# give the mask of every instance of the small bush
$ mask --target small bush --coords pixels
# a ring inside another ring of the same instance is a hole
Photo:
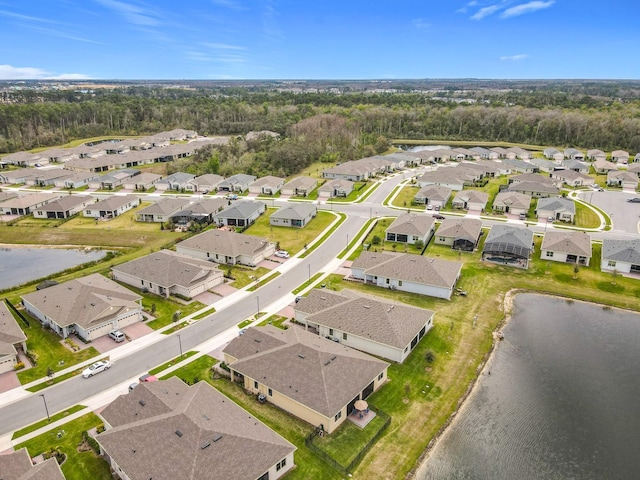
[[[13,368],[15,371],[23,369],[25,366],[23,362],[20,361],[16,363]]]

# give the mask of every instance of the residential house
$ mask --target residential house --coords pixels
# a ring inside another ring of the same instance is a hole
[[[204,174],[193,179],[187,182],[184,187],[186,191],[191,191],[205,194],[210,192],[214,192],[218,190],[218,186],[225,178],[216,174]]]
[[[387,378],[388,363],[333,341],[320,337],[301,328],[291,328],[284,330],[269,326],[249,328],[244,334],[233,339],[223,351],[225,361],[230,368],[232,380],[242,381],[245,390],[257,394],[263,394],[268,402],[328,433],[332,433],[353,412],[356,400],[365,399],[384,384]]]
[[[228,200],[218,197],[214,197],[193,201],[179,210],[171,214],[169,218],[170,222],[177,225],[186,225],[192,222],[203,224],[208,224],[212,223],[214,219],[214,215],[224,210],[228,205]]]
[[[17,451],[0,455],[0,470],[3,480],[66,480],[55,457],[52,457],[39,463],[34,464],[25,446]]]
[[[572,170],[579,173],[588,174],[590,170],[590,165],[584,162],[572,159],[566,159],[561,162],[560,166],[567,170]]]
[[[143,222],[151,222],[162,223],[170,221],[172,216],[173,216],[190,205],[191,201],[186,198],[161,198],[156,202],[142,209],[136,213],[136,220]]]
[[[615,163],[622,164],[627,164],[629,160],[629,152],[621,150],[616,150],[611,152],[611,161]]]
[[[213,216],[213,220],[219,227],[222,226],[247,227],[253,224],[259,216],[263,214],[266,210],[266,203],[259,201],[255,201],[246,200],[242,201],[238,201],[233,203],[223,210]]]
[[[481,174],[479,178],[493,178],[497,176],[500,176],[500,172],[496,162],[488,161],[480,161],[482,160],[473,163],[465,162],[461,163],[459,166],[465,169],[477,172]]]
[[[591,161],[602,160],[606,160],[606,153],[601,150],[597,149],[591,149],[587,151],[587,159]]]
[[[573,223],[575,218],[576,210],[574,201],[568,198],[562,197],[552,197],[548,198],[541,198],[538,200],[536,212],[539,219],[551,219],[569,223]]]
[[[493,202],[493,210],[497,212],[508,213],[516,215],[527,214],[530,206],[532,197],[529,195],[522,193],[507,190],[498,193]]]
[[[23,295],[22,302],[26,312],[59,335],[66,339],[72,332],[85,341],[90,341],[108,334],[112,330],[122,328],[142,320],[142,297],[111,280],[96,273]]]
[[[545,158],[551,160],[555,163],[560,163],[564,158],[564,154],[557,149],[555,148],[547,148],[543,150],[543,154]]]
[[[318,181],[316,178],[305,176],[299,176],[301,177],[296,177],[291,180],[283,185],[281,191],[282,195],[297,196],[307,197],[318,185]]]
[[[143,192],[155,188],[155,184],[163,179],[162,175],[157,174],[148,172],[143,172],[139,175],[137,175],[126,180],[123,183],[124,188],[128,190],[142,191]]]
[[[636,173],[625,170],[619,171],[609,171],[607,174],[607,185],[610,186],[622,187],[624,189],[632,189],[636,190],[638,187],[638,176]]]
[[[107,220],[123,214],[139,205],[141,201],[139,197],[132,195],[126,195],[122,196],[118,195],[113,195],[86,207],[83,213],[83,216],[88,217],[92,217],[96,219]]]
[[[252,175],[242,174],[236,174],[218,183],[217,188],[218,191],[229,192],[239,192],[241,193],[246,191],[249,189],[249,185],[257,179],[257,177]]]
[[[422,294],[438,298],[450,299],[461,272],[462,263],[438,258],[432,258],[410,254],[397,254],[363,251],[360,255],[351,265],[352,277],[365,283],[396,290]]]
[[[22,194],[14,197],[6,198],[0,204],[0,214],[20,216],[29,215],[32,211],[53,201],[59,199],[62,195],[50,193],[39,192],[35,193]]]
[[[486,175],[489,176],[496,176],[509,175],[513,172],[513,168],[509,165],[506,164],[501,161],[490,161],[482,160],[477,162],[477,164],[493,169],[497,169],[497,173],[494,175]]]
[[[0,374],[14,370],[14,368],[19,361],[18,350],[21,350],[23,353],[27,353],[26,336],[16,321],[14,317],[6,305],[4,301],[0,303]]]
[[[421,241],[423,245],[427,245],[435,230],[435,219],[429,215],[422,215],[414,213],[407,213],[397,217],[385,231],[385,239],[389,242],[393,242],[404,243],[414,245]]]
[[[339,179],[328,181],[318,188],[318,195],[323,198],[330,197],[328,198],[337,197],[348,197],[354,189],[354,182],[347,180]]]
[[[529,195],[536,198],[544,198],[558,195],[560,191],[559,188],[551,184],[543,182],[528,182],[524,182],[514,183],[510,184],[508,190]]]
[[[618,168],[616,164],[602,159],[597,159],[593,164],[594,169],[597,174],[606,174],[611,171],[616,171]]]
[[[633,162],[635,163],[640,162],[640,153],[637,153],[634,157]]]
[[[493,147],[488,149],[498,155],[497,159],[506,159],[508,154],[507,150],[501,147]]]
[[[141,173],[140,170],[132,169],[123,169],[99,176],[88,182],[90,188],[95,189],[110,190],[114,190]]]
[[[531,158],[526,161],[538,167],[539,171],[547,173],[552,172],[556,169],[560,168],[560,164],[553,161],[540,158]],[[563,154],[558,154],[561,155]]]
[[[473,251],[476,247],[482,233],[482,221],[478,219],[453,217],[448,217],[443,220],[435,234],[433,243],[445,245],[450,245],[453,249],[467,251]]]
[[[532,158],[533,158],[533,154],[530,152],[520,147],[508,147],[510,148],[506,148],[507,152],[511,152],[515,153],[516,157],[517,158],[524,161],[528,160]]]
[[[292,203],[282,207],[272,214],[269,218],[270,225],[274,226],[293,227],[302,228],[308,224],[317,214],[317,207],[315,204],[301,203]]]
[[[590,237],[587,233],[580,231],[556,230],[545,232],[541,248],[540,259],[566,263],[570,263],[588,266],[592,255],[592,250]]]
[[[489,197],[488,193],[477,190],[463,190],[456,194],[452,202],[452,207],[454,208],[477,211],[482,211],[484,210]]]
[[[160,180],[155,183],[156,190],[161,191],[183,191],[187,190],[187,185],[191,185],[189,183],[195,179],[195,175],[187,173],[181,172],[177,172]]]
[[[482,254],[482,260],[505,265],[523,268],[528,268],[529,258],[533,250],[533,231],[524,227],[498,224],[493,226],[486,238]]]
[[[171,295],[178,295],[182,297],[192,298],[224,282],[223,273],[214,263],[179,254],[169,250],[162,250],[119,265],[112,267],[112,279],[167,298]]]
[[[432,185],[443,186],[455,191],[460,191],[464,188],[465,180],[457,169],[453,168],[446,169],[440,168],[437,170],[431,171],[424,174],[416,180],[421,188]]]
[[[285,179],[283,178],[272,176],[266,176],[260,178],[249,184],[249,193],[261,195],[276,195],[281,189],[285,182]]]
[[[34,175],[26,179],[26,185],[29,186],[46,187],[55,185],[55,181],[65,178],[69,175],[69,172],[62,169],[53,168],[51,169],[38,169]]]
[[[267,130],[262,130],[260,131],[252,131],[248,132],[245,136],[245,141],[255,141],[263,139],[277,139],[281,136],[279,133]]]
[[[572,159],[582,161],[584,160],[585,156],[583,152],[574,148],[566,148],[563,153],[564,153],[565,158],[570,159]]]
[[[595,181],[593,178],[586,174],[577,172],[573,170],[556,170],[551,173],[551,178],[559,181],[571,187],[588,186],[594,185]]]
[[[89,205],[91,205],[94,201],[93,197],[81,195],[67,195],[32,210],[33,218],[54,219],[65,219],[81,212]]]
[[[622,273],[640,273],[640,239],[616,239],[605,237],[603,240],[601,258],[601,270]]]
[[[208,478],[235,480],[278,479],[295,467],[294,453],[297,448],[203,380],[190,387],[176,376],[162,381],[142,383],[129,393],[119,396],[99,413],[107,429],[95,437],[102,454],[120,480],[140,480],[178,478],[184,480],[198,480]]]
[[[436,185],[428,185],[428,186],[421,188],[414,197],[414,202],[417,204],[424,204],[428,206],[443,208],[446,205],[451,195],[452,191],[450,188]]]
[[[37,165],[44,164],[48,163],[48,159],[44,157],[39,153],[35,153],[22,151],[18,151],[20,152],[11,153],[4,156],[2,160],[8,164],[15,165],[21,167],[33,167]]]
[[[343,295],[342,293],[313,289],[307,297],[303,297],[295,306],[296,321],[304,324],[307,329],[311,327],[318,335],[363,352],[396,362],[401,363],[408,357],[418,343],[431,328],[433,324],[434,312],[400,303],[383,301],[370,296],[356,295]],[[334,300],[335,305],[326,305],[325,297],[338,297],[342,300]]]
[[[176,251],[182,254],[219,263],[232,265],[239,264],[254,267],[259,263],[275,253],[275,244],[259,237],[217,229],[206,231],[181,242],[176,245]]]
[[[486,148],[482,147],[473,147],[468,150],[472,150],[475,154],[479,155],[481,159],[489,160],[490,159],[497,159],[498,155],[490,150]]]
[[[516,159],[510,159],[508,158],[503,160],[503,164],[504,163],[512,167],[513,170],[523,173],[535,173],[539,171],[539,167],[531,163],[522,160]]]
[[[68,188],[66,189],[78,188],[88,186],[90,182],[95,180],[99,177],[95,172],[68,171],[64,170],[68,173],[65,177],[61,177],[55,180],[54,184],[56,188]]]
[[[48,160],[48,163],[55,163],[62,164],[67,162],[73,159],[78,158],[78,153],[74,149],[70,148],[51,148],[39,153]]]

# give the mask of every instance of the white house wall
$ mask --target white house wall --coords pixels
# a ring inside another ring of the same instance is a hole
[[[601,270],[606,271],[613,272],[614,270],[619,273],[630,273],[631,269],[631,264],[627,262],[615,261],[611,261],[614,263],[609,265],[609,260],[605,259],[602,259],[601,264]]]
[[[384,277],[379,277],[375,281],[372,276],[367,276],[369,281],[374,282],[377,286],[385,288],[395,287],[396,290],[436,297],[437,298],[450,299],[452,293],[452,289],[441,287],[431,286],[407,281],[400,281],[396,279],[388,279]],[[402,285],[398,284],[402,282]]]

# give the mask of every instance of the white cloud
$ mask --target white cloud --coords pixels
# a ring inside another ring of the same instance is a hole
[[[209,0],[215,5],[236,10],[242,10],[246,8],[238,2],[231,0]]]
[[[474,0],[469,2],[466,5],[455,11],[458,13],[467,13],[469,7],[473,7],[477,5],[478,5],[479,2]]]
[[[146,26],[158,26],[160,23],[154,10],[150,8],[146,9],[141,6],[117,0],[95,0],[100,4],[115,11],[124,17],[126,21],[132,24]]]
[[[37,79],[41,79],[60,80],[65,79],[69,80],[74,79],[89,79],[90,77],[86,75],[77,73],[68,73],[56,75],[42,69],[35,67],[16,67],[4,64],[6,65],[0,65],[0,80],[14,80]]]
[[[206,42],[201,45],[203,45],[209,48],[219,50],[246,50],[246,48],[242,46],[228,44],[222,43],[212,43]]]
[[[431,23],[429,23],[427,19],[423,18],[416,18],[412,20],[413,25],[417,28],[421,29],[422,28],[427,28],[431,27]]]
[[[4,10],[0,10],[0,16],[12,18],[19,20],[31,22],[50,23],[60,23],[53,20],[44,18],[38,17],[29,16],[8,11]]]
[[[473,15],[470,18],[474,20],[479,20],[486,17],[491,15],[497,11],[501,8],[499,5],[495,4],[485,7],[484,7],[479,10]]]
[[[501,18],[509,18],[525,14],[534,12],[551,7],[555,2],[555,0],[542,1],[538,0],[534,0],[527,3],[522,4],[512,7],[508,8],[501,14]]]
[[[529,56],[525,54],[516,54],[518,55],[506,56],[501,56],[500,59],[502,61],[517,61],[526,59]]]

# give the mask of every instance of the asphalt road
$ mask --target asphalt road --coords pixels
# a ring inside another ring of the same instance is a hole
[[[629,192],[615,191],[606,191],[602,192],[595,191],[591,192],[582,192],[578,195],[580,199],[592,204],[610,215],[612,222],[612,230],[608,233],[621,235],[630,234],[637,236],[639,232],[638,225],[640,221],[640,203],[631,203],[626,200],[635,197],[639,195]]]

